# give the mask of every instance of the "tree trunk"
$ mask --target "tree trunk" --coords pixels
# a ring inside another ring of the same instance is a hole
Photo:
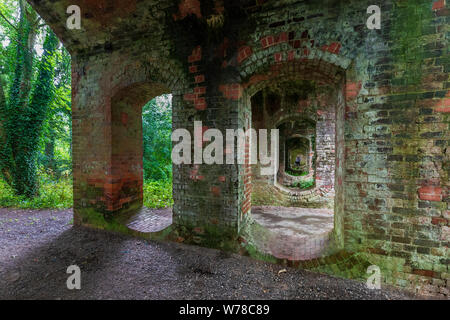
[[[7,108],[7,104],[5,92],[5,83],[2,76],[0,74],[0,174],[7,183],[11,185],[12,183],[12,177],[10,171],[8,170],[9,156],[10,156],[5,148],[7,144],[6,130],[5,125],[6,127]]]
[[[44,164],[47,171],[53,175],[57,175],[55,161],[54,155],[55,141],[55,135],[54,131],[50,127],[49,132],[49,139],[50,140],[45,143],[45,151],[44,149],[45,157],[45,164]]]

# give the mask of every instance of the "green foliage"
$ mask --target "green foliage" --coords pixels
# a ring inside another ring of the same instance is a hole
[[[144,206],[151,208],[161,208],[170,207],[173,205],[172,190],[172,181],[148,181],[144,183]]]
[[[47,116],[48,108],[53,98],[54,92],[53,82],[54,74],[54,54],[59,42],[53,32],[49,31],[44,44],[44,53],[38,69],[39,73],[31,97],[31,102],[24,108],[19,108],[12,106],[15,112],[11,112],[9,121],[13,121],[16,135],[14,136],[12,152],[14,159],[14,181],[13,186],[18,194],[32,196],[37,193],[36,175],[37,171],[37,158],[39,142],[42,130],[43,123]]]
[[[17,142],[23,133],[21,128],[16,128],[18,118],[23,116],[24,110],[28,105],[29,94],[31,87],[31,81],[33,69],[33,53],[31,50],[35,40],[36,32],[33,28],[31,20],[35,19],[36,14],[32,12],[27,12],[27,8],[24,2],[20,0],[20,17],[16,28],[17,38],[15,43],[16,55],[13,70],[14,69],[7,102],[5,89],[1,89],[4,96],[0,99],[1,103],[0,108],[0,133],[2,134],[0,138],[0,172],[6,181],[11,185],[17,185],[15,179],[20,176],[16,169],[15,159],[18,155],[20,163],[20,159],[21,155],[18,149],[20,147]],[[0,85],[4,88],[3,81]]]
[[[17,31],[8,23],[14,21],[14,14],[17,10],[17,6],[16,6],[14,1],[8,0],[2,0],[0,3],[0,11],[5,18],[0,18],[0,77],[3,79],[5,88],[4,87],[5,94],[9,91],[9,87],[14,75],[14,71],[16,52],[16,46],[14,42],[17,38]],[[8,19],[8,21],[4,19]]]
[[[305,172],[293,170],[288,169],[287,168],[286,173],[292,176],[305,176],[309,174],[309,172]]]
[[[300,181],[291,185],[292,188],[298,188],[302,190],[305,190],[310,188],[314,186],[314,180],[311,180],[307,181]]]
[[[172,120],[171,95],[164,95],[150,101],[143,109],[143,133],[144,139],[143,143],[144,153],[144,179],[152,181],[161,181],[170,180],[172,176],[172,165],[171,158],[172,144],[171,140],[172,128]]]
[[[41,191],[40,195],[33,198],[29,198],[23,195],[16,195],[12,187],[0,179],[0,207],[8,207],[24,209],[62,209],[71,208],[73,204],[73,200],[72,183],[71,179],[67,178],[56,182],[44,177],[41,177],[39,183]]]
[[[62,176],[70,175],[72,171],[72,160],[71,153],[72,139],[71,135],[72,131],[71,110],[71,57],[65,48],[61,46],[61,49],[56,51],[55,58],[56,58],[55,83],[55,94],[49,109],[48,115],[43,128],[43,132],[40,143],[40,150],[38,162],[42,170],[44,170],[55,179],[59,179]]]
[[[144,157],[143,161],[144,167],[144,206],[151,208],[162,208],[173,206],[172,189],[172,163],[171,158],[172,144],[171,140],[172,128],[172,118],[171,95],[164,95],[150,101],[143,109],[143,139]]]
[[[14,64],[14,72],[12,83],[9,87],[8,99],[6,100],[5,85],[1,82],[0,113],[0,173],[6,182],[14,188],[16,194],[32,197],[38,194],[37,176],[37,159],[40,139],[44,122],[54,95],[55,53],[59,44],[58,39],[51,30],[47,29],[45,40],[43,44],[43,53],[37,68],[37,77],[33,82],[34,62],[34,45],[39,29],[38,25],[40,22],[35,11],[24,1],[19,0],[20,12],[18,26],[12,28],[17,31],[17,39],[11,36],[15,41],[16,54]],[[13,22],[7,21],[11,26]]]
[[[0,207],[7,207],[23,209],[64,209],[73,207],[73,193],[72,180],[69,178],[63,178],[58,181],[54,181],[52,177],[42,173],[39,176],[40,195],[33,198],[28,198],[22,195],[16,195],[13,189],[4,181],[0,179]],[[172,191],[172,185],[171,181],[149,181],[144,183],[144,206],[151,208],[164,208],[173,206]]]

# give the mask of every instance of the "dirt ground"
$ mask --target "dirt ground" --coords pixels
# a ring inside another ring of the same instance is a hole
[[[157,243],[115,234],[72,226],[72,210],[60,211],[30,211],[6,209],[0,209],[0,299],[190,299],[409,299],[414,297],[407,293],[391,289],[369,290],[361,283],[294,269],[279,273],[283,267],[237,255],[224,253],[219,251],[173,243]],[[68,290],[66,286],[68,275],[66,271],[68,266],[76,264],[81,268],[81,290]]]

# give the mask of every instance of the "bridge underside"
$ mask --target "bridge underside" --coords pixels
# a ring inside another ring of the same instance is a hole
[[[449,281],[449,150],[448,146],[450,101],[448,48],[449,8],[444,0],[382,1],[381,30],[369,30],[366,26],[370,1],[352,0],[303,1],[137,0],[92,1],[88,0],[29,0],[61,39],[72,55],[74,211],[76,224],[128,232],[125,221],[142,208],[142,106],[151,99],[164,93],[173,94],[173,129],[184,128],[194,134],[194,121],[202,121],[203,130],[249,128],[258,114],[252,114],[251,98],[258,93],[284,81],[308,81],[331,88],[334,98],[318,97],[314,112],[319,116],[331,107],[335,110],[333,151],[334,225],[327,254],[336,258],[336,252],[351,252],[365,265],[375,264],[381,268],[384,282],[412,289],[448,295]],[[157,236],[235,251],[244,250],[259,257],[266,256],[255,251],[254,232],[259,232],[251,213],[252,170],[250,163],[229,165],[186,164],[173,166],[173,225],[165,231],[160,231]],[[81,10],[81,30],[66,29],[68,5],[78,5]],[[310,104],[300,99],[292,104],[292,112],[302,115]],[[363,277],[365,270],[342,270],[344,276]]]

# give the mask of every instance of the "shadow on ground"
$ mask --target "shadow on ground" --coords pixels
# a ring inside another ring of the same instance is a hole
[[[228,254],[219,251],[173,243],[157,243],[115,234],[75,227],[71,223],[72,214],[71,210],[61,211],[25,211],[0,209],[0,299],[402,299],[411,298],[409,294],[389,289],[372,291],[366,288],[364,284],[349,280],[340,279],[300,270],[290,269],[280,273],[282,266],[256,261],[246,257]],[[78,264],[82,272],[82,289],[73,291],[67,289],[66,284],[67,277],[66,270],[68,265]]]

